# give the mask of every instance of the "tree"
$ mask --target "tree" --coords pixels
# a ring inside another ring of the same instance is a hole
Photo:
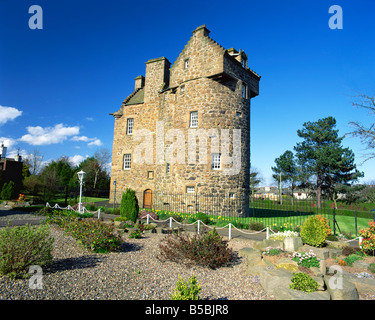
[[[77,171],[82,170],[86,172],[85,178],[84,182],[87,190],[102,189],[109,189],[110,179],[108,174],[104,167],[99,164],[98,160],[94,157],[89,157],[82,161],[79,166]]]
[[[250,170],[250,184],[251,196],[253,196],[255,192],[255,187],[256,187],[262,182],[262,178],[258,169],[252,167]]]
[[[270,167],[275,173],[273,176],[274,179],[279,182],[281,180],[281,182],[284,181],[289,183],[291,187],[292,199],[292,205],[293,203],[293,194],[296,184],[298,177],[298,167],[295,160],[294,155],[291,151],[287,150],[280,157],[275,159],[276,167]],[[281,184],[280,189],[281,191]]]
[[[361,142],[367,145],[366,149],[372,150],[367,156],[364,162],[369,160],[375,157],[375,152],[373,151],[375,148],[375,123],[373,123],[367,127],[361,123],[357,121],[352,121],[348,123],[354,129],[349,135],[360,138]],[[358,108],[362,108],[368,110],[369,114],[375,116],[375,96],[371,97],[364,94],[360,94],[357,98],[361,100],[351,104]]]
[[[43,162],[43,157],[40,153],[40,151],[36,148],[34,148],[33,153],[28,155],[29,156],[25,157],[24,162],[27,166],[31,174],[38,174],[42,168]]]
[[[344,148],[341,144],[344,137],[338,137],[338,130],[335,130],[336,120],[332,117],[327,117],[314,122],[307,122],[303,124],[303,129],[297,131],[298,136],[304,140],[296,145],[294,148],[302,172],[312,181],[312,185],[315,190],[317,198],[317,206],[321,208],[321,198],[322,194],[327,193],[338,183],[349,185],[352,182],[354,182],[359,178],[364,176],[363,172],[358,171],[354,162],[354,153],[348,148]]]

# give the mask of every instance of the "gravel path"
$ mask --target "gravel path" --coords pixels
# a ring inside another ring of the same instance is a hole
[[[51,234],[55,239],[53,257],[53,263],[47,268],[43,268],[43,289],[29,289],[29,280],[11,280],[0,276],[0,299],[42,299],[51,300],[66,299],[70,300],[93,299],[127,299],[132,300],[169,299],[178,279],[178,273],[186,280],[194,273],[202,287],[200,295],[201,299],[217,300],[221,299],[236,300],[261,300],[274,299],[262,289],[258,278],[246,275],[246,263],[241,258],[231,267],[225,267],[214,270],[201,267],[188,267],[172,262],[161,262],[155,257],[159,251],[158,244],[165,235],[157,234],[146,234],[142,239],[129,239],[124,235],[125,242],[122,252],[103,254],[95,254],[78,245],[75,240],[56,227],[51,227]],[[246,240],[232,239],[229,244],[232,248],[236,250],[248,245]],[[20,219],[22,215],[17,215],[16,219]]]

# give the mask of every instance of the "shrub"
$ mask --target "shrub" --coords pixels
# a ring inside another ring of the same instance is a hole
[[[122,240],[119,235],[115,234],[115,230],[112,226],[105,224],[98,220],[89,218],[83,219],[79,219],[72,217],[62,217],[62,218],[51,221],[55,223],[63,229],[70,235],[87,248],[98,253],[106,253],[110,251],[117,251],[121,249]]]
[[[374,255],[375,251],[375,222],[371,220],[369,220],[369,228],[359,230],[359,233],[362,238],[363,236],[362,244],[361,244],[363,252],[365,252]]]
[[[122,196],[120,208],[120,214],[122,217],[126,217],[128,221],[129,220],[135,222],[138,216],[139,208],[138,202],[137,200],[135,191],[128,188],[127,188],[125,193],[122,194]]]
[[[189,264],[195,264],[200,265],[214,269],[223,266],[227,265],[234,260],[234,251],[228,247],[227,241],[224,241],[214,228],[208,233],[190,236],[183,233],[169,235],[161,241],[159,245],[160,251],[158,258],[161,260],[167,260]]]
[[[256,231],[260,231],[264,229],[265,227],[263,223],[258,221],[250,221],[250,223],[248,225],[248,229]]]
[[[311,249],[308,253],[306,253],[294,252],[292,256],[292,260],[298,263],[300,266],[308,268],[313,267],[320,267],[320,261],[313,252]]]
[[[339,259],[338,262],[339,265],[342,266],[347,266],[347,262],[345,260]]]
[[[23,278],[29,276],[27,272],[29,267],[32,265],[36,265],[43,266],[52,261],[52,253],[54,238],[50,236],[50,231],[48,225],[43,225],[36,227],[28,224],[24,226],[9,227],[9,225],[3,229],[0,230],[0,273],[11,278]]]
[[[316,247],[320,247],[324,245],[326,239],[330,233],[330,230],[327,223],[326,219],[321,216],[317,215],[316,216],[312,216],[307,219],[303,224],[301,228],[301,236],[303,241],[308,244]]]
[[[295,274],[294,275],[291,280],[293,284],[290,284],[290,288],[296,290],[300,290],[306,292],[313,292],[317,290],[319,286],[318,282],[315,281],[312,277],[305,273],[301,272]]]
[[[198,282],[197,278],[193,275],[188,279],[188,282],[185,282],[178,274],[178,280],[176,284],[176,287],[171,297],[172,300],[199,300],[199,294],[201,289],[201,285]]]
[[[358,260],[362,260],[365,259],[361,256],[357,254],[352,254],[350,255],[344,259],[346,262],[348,266],[352,266],[353,263]]]
[[[150,219],[157,220],[158,220],[159,217],[158,216],[155,212],[151,211],[150,211],[143,210],[139,212],[138,217],[140,219],[147,219],[147,215],[151,216],[150,217]]]
[[[136,239],[141,238],[141,234],[140,231],[136,230],[132,231],[129,235],[129,238],[133,238]]]
[[[375,273],[375,263],[370,263],[368,267],[368,269],[371,273]]]
[[[7,182],[9,183],[4,183],[0,195],[1,199],[6,200],[8,200],[15,199],[17,196],[15,192],[15,183],[12,181]]]

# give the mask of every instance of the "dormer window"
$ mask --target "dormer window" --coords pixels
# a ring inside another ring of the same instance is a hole
[[[246,68],[246,59],[244,58],[242,58],[241,63],[243,68]]]
[[[184,69],[188,69],[189,65],[189,59],[185,59],[184,62]]]

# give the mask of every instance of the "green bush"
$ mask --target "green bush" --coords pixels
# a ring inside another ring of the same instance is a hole
[[[259,231],[263,230],[265,227],[263,223],[258,221],[250,221],[250,223],[248,225],[248,229],[252,230]]]
[[[311,216],[304,222],[301,228],[301,232],[300,232],[303,242],[316,247],[320,247],[324,245],[329,233],[328,232],[326,222],[316,216]]]
[[[128,188],[127,188],[125,193],[122,194],[122,196],[120,208],[120,215],[128,220],[135,222],[138,216],[139,211],[139,207],[135,191]]]
[[[129,238],[137,239],[141,238],[141,234],[139,230],[134,230],[129,234]]]
[[[4,183],[0,195],[1,199],[6,200],[16,199],[17,197],[16,191],[15,188],[15,183],[12,181],[7,182],[9,183]]]
[[[301,272],[295,274],[294,275],[291,280],[293,284],[290,284],[290,288],[296,290],[300,290],[309,293],[309,292],[313,292],[317,290],[319,286],[318,282],[315,281],[312,277],[305,273]]]
[[[48,225],[42,225],[38,227],[28,225],[12,227],[8,226],[0,230],[0,273],[11,278],[24,278],[29,276],[28,269],[31,265],[36,265],[43,266],[52,261],[52,253],[54,238],[50,236],[50,231]]]
[[[171,297],[172,300],[199,300],[199,294],[201,289],[201,285],[198,282],[197,278],[193,275],[188,279],[188,282],[185,282],[178,274],[178,280],[176,284],[176,287]]]
[[[62,217],[58,219],[55,218],[52,222],[56,224],[66,231],[70,235],[76,239],[78,243],[95,252],[100,253],[106,253],[110,251],[117,251],[121,249],[122,240],[120,236],[115,233],[115,228],[96,219],[89,218],[83,219],[72,217]]]

